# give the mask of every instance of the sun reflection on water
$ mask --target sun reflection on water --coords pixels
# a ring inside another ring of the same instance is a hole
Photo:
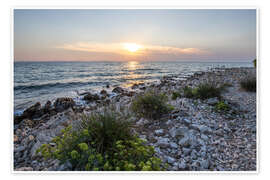
[[[137,71],[136,73],[136,70],[144,68],[143,67],[143,65],[137,61],[129,61],[129,63],[128,61],[126,65],[125,63],[125,68],[128,72],[128,74],[124,75],[122,78],[127,80],[125,84],[123,84],[123,87],[128,88],[132,86],[134,84],[140,83],[144,81],[142,80],[138,80],[139,77],[140,79],[143,75],[138,73]]]

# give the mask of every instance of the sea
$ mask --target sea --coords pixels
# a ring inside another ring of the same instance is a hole
[[[76,103],[82,103],[82,99],[79,94],[86,92],[98,92],[103,89],[110,91],[115,87],[118,86],[129,89],[135,83],[158,83],[162,77],[170,75],[179,75],[179,77],[187,77],[198,71],[209,71],[214,68],[248,67],[253,67],[253,63],[241,62],[222,63],[204,62],[144,62],[131,61],[127,62],[14,62],[14,114],[20,114],[28,107],[38,102],[45,104],[48,100],[53,101],[59,97],[70,97],[74,99]],[[108,84],[110,88],[106,88]]]

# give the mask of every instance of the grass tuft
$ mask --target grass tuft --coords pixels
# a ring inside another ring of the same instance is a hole
[[[247,91],[250,92],[256,92],[256,77],[249,77],[245,79],[243,79],[240,83],[241,87]]]
[[[133,100],[131,108],[132,108],[133,112],[137,113],[138,116],[153,119],[157,119],[161,117],[163,115],[169,113],[172,109],[173,111],[173,106],[167,104],[168,98],[165,94],[161,93],[159,93],[152,91],[148,91],[150,92],[147,92],[142,95],[138,96]]]

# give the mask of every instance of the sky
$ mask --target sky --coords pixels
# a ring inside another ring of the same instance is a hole
[[[105,9],[107,10],[97,9],[82,10],[76,9],[63,10],[55,9],[14,9],[14,61],[135,61],[186,61],[245,62],[249,62],[256,58],[256,9],[224,9],[220,10],[208,9],[203,10],[195,9],[191,10],[185,9],[143,9],[139,10],[131,9]]]

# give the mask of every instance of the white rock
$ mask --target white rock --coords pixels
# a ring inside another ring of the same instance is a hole
[[[190,144],[190,139],[187,137],[183,137],[185,138],[180,139],[178,143],[180,146],[184,147],[188,147]]]
[[[149,123],[149,121],[143,118],[140,119],[140,120],[136,122],[136,125],[139,126],[144,125],[148,123]]]
[[[219,102],[217,97],[213,97],[215,98],[210,98],[207,100],[207,104],[212,105],[217,104]]]
[[[179,127],[181,128],[172,128],[169,132],[172,137],[176,137],[183,136],[181,137],[186,136],[184,135],[188,132],[188,128],[184,127]]]
[[[160,130],[155,130],[155,134],[158,136],[160,136],[164,135],[164,130],[162,129],[158,129]]]
[[[170,143],[170,147],[175,149],[179,147],[178,146],[176,143],[172,142]]]
[[[209,138],[207,138],[209,137],[204,134],[201,134],[201,138],[206,141],[208,141]]]
[[[36,152],[37,150],[41,145],[41,144],[38,140],[33,146],[31,150],[31,157],[34,158],[32,157],[36,156]]]
[[[178,164],[178,168],[181,170],[185,170],[186,168],[186,163],[182,161],[182,162]]]
[[[201,161],[200,162],[200,166],[204,169],[208,169],[209,167],[209,160],[203,160]]]
[[[167,158],[167,162],[170,164],[172,164],[176,161],[175,158],[168,156]]]
[[[169,147],[170,146],[169,139],[167,138],[159,138],[157,144],[157,146],[164,148]]]

